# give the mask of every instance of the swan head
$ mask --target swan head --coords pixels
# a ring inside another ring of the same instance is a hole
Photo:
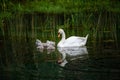
[[[63,29],[59,29],[58,32],[58,36],[59,38],[62,33],[63,35],[64,30]]]

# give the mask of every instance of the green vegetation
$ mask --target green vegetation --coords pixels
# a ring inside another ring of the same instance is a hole
[[[0,6],[1,6],[1,10],[3,11],[7,11],[10,12],[8,11],[15,12],[17,11],[22,12],[37,12],[52,13],[69,13],[67,12],[71,13],[82,12],[80,11],[85,12],[83,11],[92,12],[107,11],[116,12],[120,12],[120,8],[118,7],[120,7],[119,2],[120,4],[119,0],[112,1],[110,0],[103,0],[105,1],[97,0],[20,0],[22,1],[18,0],[2,0]]]
[[[46,41],[47,39],[51,40],[58,41],[56,37],[57,37],[57,32],[58,28],[64,28],[67,36],[73,35],[84,36],[89,33],[90,35],[89,41],[90,40],[91,41],[90,44],[92,43],[96,44],[96,41],[101,43],[108,42],[113,42],[117,45],[120,39],[118,36],[120,29],[120,24],[119,26],[120,19],[119,21],[120,15],[120,1],[118,0],[103,0],[105,1],[97,0],[1,0],[0,3],[0,28],[2,32],[0,32],[4,36],[4,40],[10,39],[10,40],[14,42],[15,41],[21,42],[21,40],[28,41],[31,39],[41,38],[43,40],[41,41]]]

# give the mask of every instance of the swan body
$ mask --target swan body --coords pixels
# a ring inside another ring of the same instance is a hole
[[[85,36],[87,37],[84,37],[72,36],[66,39],[65,38],[65,33],[63,29],[59,29],[58,33],[58,37],[60,37],[60,35],[62,35],[62,39],[61,40],[58,44],[57,47],[76,47],[85,46],[87,41],[88,35]]]

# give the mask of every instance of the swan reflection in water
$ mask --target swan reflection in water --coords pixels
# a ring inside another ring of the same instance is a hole
[[[77,58],[84,59],[88,58],[88,52],[86,46],[82,47],[76,47],[62,48],[57,48],[59,52],[59,54],[60,52],[62,56],[58,61],[58,62],[60,65],[60,66],[64,67],[68,62],[66,58],[69,58],[69,61],[79,59]]]

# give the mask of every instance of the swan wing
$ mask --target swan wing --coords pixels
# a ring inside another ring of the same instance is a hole
[[[73,36],[68,38],[65,40],[65,43],[70,43],[68,44],[72,43],[75,43],[82,42],[86,39],[82,37],[80,37]]]
[[[64,41],[64,46],[68,47],[73,46],[80,46],[82,42],[83,44],[85,40],[85,38],[83,37],[72,36],[68,38]]]

